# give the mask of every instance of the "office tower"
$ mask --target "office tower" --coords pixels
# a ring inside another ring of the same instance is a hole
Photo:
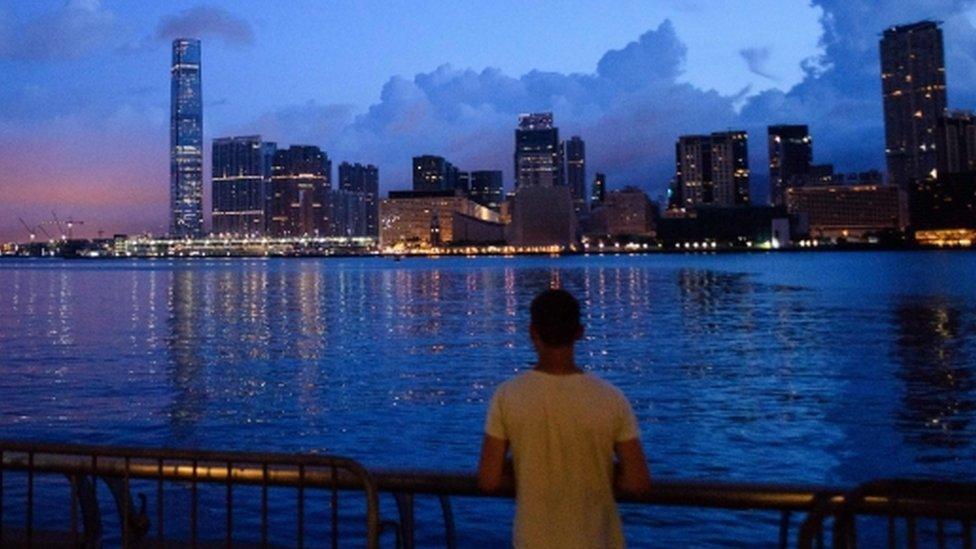
[[[203,143],[202,139],[203,123],[201,77],[201,49],[199,39],[175,39],[172,44],[170,142],[170,217],[169,232],[174,237],[197,237],[203,235]]]
[[[501,171],[493,170],[484,170],[480,171],[472,171],[469,176],[470,184],[469,197],[474,201],[495,211],[499,211],[503,200],[503,176]]]
[[[586,188],[585,143],[579,136],[574,136],[564,143],[564,153],[567,185],[569,186],[574,202],[574,210],[578,214],[586,208],[587,201]]]
[[[676,173],[673,191],[681,198],[674,203],[675,208],[688,208],[698,206],[719,206],[726,207],[749,204],[748,136],[745,131],[728,131],[703,135],[681,136],[676,144]]]
[[[938,175],[959,173],[976,171],[976,118],[971,111],[956,111],[938,119],[936,130],[936,166]]]
[[[935,132],[938,118],[946,113],[947,104],[942,32],[937,22],[923,21],[913,24],[893,27],[886,29],[880,42],[881,70],[884,109],[886,153],[889,182],[907,190],[912,183],[934,179],[936,164],[936,145]]]
[[[592,188],[591,199],[591,203],[598,204],[596,203],[601,203],[605,200],[606,190],[606,177],[604,173],[598,172],[595,175]]]
[[[471,172],[459,171],[456,176],[456,182],[455,189],[459,192],[466,195],[470,194],[471,188]]]
[[[460,170],[442,157],[433,155],[423,155],[413,158],[413,190],[425,192],[440,191],[452,191],[458,189]]]
[[[363,199],[365,227],[362,231],[354,230],[349,236],[379,236],[379,215],[378,211],[379,199],[379,185],[378,168],[371,164],[363,165],[359,163],[351,164],[343,161],[338,168],[339,190],[363,194]]]
[[[277,150],[273,155],[271,185],[271,211],[270,234],[281,237],[324,236],[328,233],[329,225],[327,206],[331,187],[331,162],[325,153],[315,146],[292,146],[287,149]]]
[[[515,143],[514,166],[516,190],[530,186],[552,187],[564,185],[562,154],[557,128],[553,126],[553,113],[520,114],[518,127],[515,131]]]
[[[908,208],[906,191],[893,185],[850,183],[845,184],[786,188],[784,202],[790,214],[802,214],[806,219],[810,236],[820,238],[857,240],[888,231],[903,231],[908,223]]]
[[[801,185],[810,171],[813,156],[812,151],[812,142],[807,125],[776,125],[768,127],[769,178],[770,198],[770,203],[775,206],[780,206],[784,204],[786,189],[793,186]]]
[[[242,236],[253,236],[265,234],[267,226],[266,216],[273,156],[277,148],[274,142],[262,142],[261,136],[251,136],[218,138],[213,140],[212,149],[212,217],[213,233]]]

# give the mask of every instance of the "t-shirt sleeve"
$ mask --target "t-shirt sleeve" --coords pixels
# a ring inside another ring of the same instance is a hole
[[[640,434],[638,423],[630,403],[622,393],[618,393],[619,399],[617,425],[614,442],[622,442],[639,438]]]
[[[503,440],[507,440],[508,438],[503,419],[501,407],[501,390],[499,389],[494,394],[490,402],[485,422],[484,430],[486,434],[495,438]]]

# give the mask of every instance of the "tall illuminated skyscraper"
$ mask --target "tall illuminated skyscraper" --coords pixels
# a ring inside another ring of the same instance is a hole
[[[515,152],[514,159],[516,191],[521,188],[530,186],[551,187],[565,185],[562,154],[557,127],[553,123],[553,116],[551,112],[519,115],[519,126],[515,131]]]
[[[268,199],[270,195],[270,184],[272,160],[276,149],[276,143],[262,141],[259,135],[217,138],[212,143],[212,232],[218,234],[245,236],[264,235],[268,222]]]
[[[586,181],[585,143],[579,136],[574,136],[564,143],[564,152],[566,176],[567,185],[569,186],[574,203],[574,209],[578,215],[585,208],[587,203]]]
[[[715,206],[728,207],[750,204],[749,192],[750,176],[748,161],[748,137],[746,131],[716,132],[709,135],[697,135],[681,136],[676,144],[676,172],[671,207],[676,208],[688,208],[700,206]]]
[[[767,127],[768,143],[770,203],[775,206],[784,205],[786,189],[797,185],[798,180],[809,173],[812,163],[812,141],[807,125],[776,125]]]
[[[942,32],[937,22],[923,21],[914,24],[892,27],[885,30],[880,45],[887,163],[889,182],[908,190],[912,183],[918,184],[934,179],[937,160],[936,147],[936,128],[939,117],[944,116],[947,110],[945,70]]]
[[[201,52],[200,41],[195,39],[175,39],[172,46],[171,88],[170,193],[170,235],[180,237],[194,237],[203,235],[203,123],[201,77]]]

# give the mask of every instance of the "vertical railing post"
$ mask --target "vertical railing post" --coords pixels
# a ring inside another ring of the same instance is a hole
[[[331,544],[333,549],[338,549],[339,545],[338,540],[338,507],[339,503],[338,498],[337,475],[337,468],[334,463],[331,467],[331,524]]]
[[[225,541],[228,548],[232,548],[233,530],[233,523],[232,519],[233,513],[233,494],[232,467],[232,463],[228,462],[226,465],[226,493],[225,497],[226,519],[226,537]]]
[[[164,492],[163,477],[164,473],[163,468],[163,459],[157,459],[157,496],[156,500],[157,510],[157,541],[161,546],[164,539]]]
[[[197,547],[197,526],[198,504],[198,495],[197,476],[198,462],[195,458],[192,462],[191,500],[191,544],[193,548]]]
[[[399,525],[401,530],[404,549],[414,549],[415,535],[414,495],[410,493],[394,493],[393,495],[397,506],[399,517]]]
[[[269,467],[267,462],[262,462],[262,485],[261,508],[261,541],[262,547],[268,547],[268,487]]]
[[[33,545],[33,505],[34,489],[33,485],[34,469],[34,455],[33,451],[28,451],[28,479],[27,496],[26,531],[27,546],[30,547]]]
[[[303,549],[304,545],[304,497],[305,467],[301,463],[298,468],[298,483],[297,506],[297,545],[299,549]]]
[[[790,511],[785,510],[781,512],[779,534],[779,545],[780,549],[786,549],[788,546],[788,540],[790,520]]]

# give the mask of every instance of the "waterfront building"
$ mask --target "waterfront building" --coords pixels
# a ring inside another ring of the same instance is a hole
[[[201,48],[199,40],[182,38],[172,41],[170,144],[170,213],[169,232],[172,236],[185,237],[201,237],[204,231],[203,198],[203,122],[201,76]]]
[[[577,221],[573,207],[574,203],[569,189],[565,186],[551,186],[531,185],[518,189],[511,204],[511,222],[507,227],[507,239],[510,244],[521,247],[536,246],[561,246],[567,248],[576,245]]]
[[[503,201],[503,175],[501,170],[480,170],[469,172],[468,180],[470,185],[468,195],[472,200],[495,211],[500,211],[501,205]]]
[[[770,203],[776,206],[783,205],[785,200],[785,189],[809,175],[813,157],[812,142],[807,125],[775,125],[767,127],[768,141]]]
[[[958,111],[939,118],[936,128],[936,177],[919,181],[909,189],[911,211],[910,218],[918,241],[946,241],[945,234],[968,234],[967,239],[976,236],[976,150],[976,118],[969,112]]]
[[[223,235],[248,236],[264,235],[266,231],[272,161],[277,146],[274,142],[262,142],[260,135],[217,138],[212,141],[212,221],[213,233]]]
[[[421,192],[453,191],[457,189],[459,184],[460,172],[458,168],[441,156],[429,155],[424,155],[413,158],[413,190]]]
[[[663,215],[657,222],[657,237],[665,248],[701,249],[712,248],[774,248],[789,245],[792,239],[794,221],[784,207],[746,205],[733,208],[723,207],[701,206],[688,209],[680,216]]]
[[[654,235],[655,227],[655,212],[654,205],[644,191],[634,186],[628,186],[622,189],[610,192],[600,206],[593,208],[591,215],[591,234],[607,235],[614,238],[627,237],[650,237]]]
[[[591,199],[591,203],[600,203],[605,199],[606,191],[606,177],[604,173],[598,172],[595,175],[592,188]]]
[[[585,210],[587,205],[586,182],[585,143],[579,136],[574,136],[569,140],[564,142],[563,150],[565,162],[566,180],[573,198],[575,211],[578,215]]]
[[[683,209],[699,206],[720,206],[724,207],[749,205],[749,191],[748,138],[746,131],[728,131],[702,135],[681,136],[676,143],[676,173],[672,191],[672,207]]]
[[[937,21],[922,21],[913,24],[891,27],[885,30],[880,41],[881,71],[884,111],[886,155],[889,182],[907,190],[911,185],[934,179],[937,159],[936,128],[939,117],[944,116],[947,110],[946,83],[942,32]]]
[[[553,122],[552,112],[520,114],[518,126],[515,132],[514,170],[516,191],[526,187],[551,187],[564,185],[563,162],[558,131]]]
[[[378,168],[371,164],[363,165],[359,163],[351,164],[343,161],[338,167],[338,190],[343,191],[363,194],[363,201],[365,225],[362,233],[355,233],[351,236],[358,236],[362,235],[377,237],[379,233],[379,183]]]
[[[324,235],[336,237],[352,237],[375,236],[368,234],[368,195],[365,193],[336,189],[327,192],[323,209],[323,214],[326,218]]]
[[[904,231],[908,225],[908,208],[906,191],[894,185],[869,184],[831,185],[786,189],[786,206],[790,213],[802,218],[809,229],[810,236],[817,238],[860,240],[872,235]]]
[[[293,145],[287,149],[278,149],[273,156],[271,184],[271,218],[269,232],[275,236],[326,236],[330,229],[327,206],[331,187],[331,162],[323,151],[314,146]]]
[[[454,191],[390,191],[388,198],[380,202],[380,246],[385,249],[396,248],[424,249],[462,243],[501,243],[504,238],[503,226],[499,221],[498,213]]]

